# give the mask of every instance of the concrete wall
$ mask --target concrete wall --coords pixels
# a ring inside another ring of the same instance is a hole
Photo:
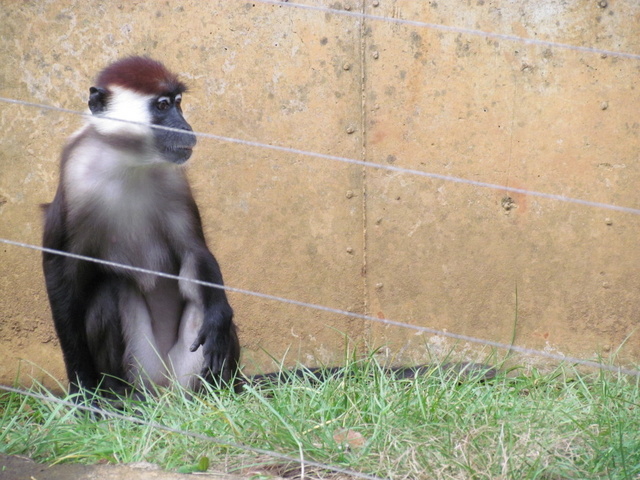
[[[636,86],[640,61],[499,39],[256,2],[235,1],[97,2],[61,0],[49,2],[4,1],[0,7],[0,96],[83,111],[94,74],[113,60],[129,54],[146,54],[163,61],[191,86],[183,107],[195,130],[496,184],[639,208],[640,99]],[[516,344],[589,358],[617,351],[625,360],[640,360],[640,255],[636,246],[640,217],[635,215],[202,138],[188,167],[210,244],[222,266],[226,282],[232,286],[508,343],[515,332]],[[531,2],[378,0],[323,2],[304,3],[398,19],[405,19],[640,54],[640,6],[634,1]],[[270,355],[287,363],[335,363],[344,357],[346,334],[356,343],[380,347],[398,362],[423,362],[454,347],[450,340],[232,293],[248,370],[270,369]],[[58,176],[58,155],[64,141],[83,121],[77,116],[0,102],[0,237],[39,245],[42,224],[38,204],[52,200]],[[35,363],[63,381],[64,371],[44,292],[39,252],[0,243],[0,382],[13,382],[20,364],[23,376],[45,377],[30,365]]]

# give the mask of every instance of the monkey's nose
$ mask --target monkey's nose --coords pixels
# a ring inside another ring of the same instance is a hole
[[[197,144],[197,138],[193,131],[191,127],[188,128],[184,127],[185,133],[180,133],[176,135],[180,135],[179,136],[176,143],[182,147],[180,148],[191,149]]]
[[[197,138],[195,134],[191,132],[191,133],[182,136],[184,137],[183,142],[183,146],[186,148],[192,149],[197,143]]]

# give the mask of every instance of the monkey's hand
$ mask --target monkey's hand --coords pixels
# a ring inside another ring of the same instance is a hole
[[[233,314],[231,309],[227,304],[220,309],[217,309],[213,315],[207,315],[201,327],[195,340],[190,347],[190,351],[195,352],[202,345],[204,359],[202,371],[201,375],[205,378],[212,378],[219,377],[223,369],[234,368],[233,349],[233,345],[234,339],[232,335],[232,328],[231,323]]]

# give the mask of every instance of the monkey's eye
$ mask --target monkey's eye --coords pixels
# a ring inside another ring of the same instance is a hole
[[[169,98],[165,97],[162,97],[157,100],[156,106],[158,110],[163,111],[164,111],[170,108],[171,104],[171,102]]]
[[[178,105],[178,108],[181,104],[182,99],[181,95],[177,95],[174,100],[177,107]]]

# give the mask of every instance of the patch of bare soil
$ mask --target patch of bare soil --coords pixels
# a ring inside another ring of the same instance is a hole
[[[240,475],[233,475],[212,470],[190,474],[181,474],[162,470],[159,466],[148,463],[139,463],[123,465],[104,464],[98,465],[62,464],[51,466],[37,463],[26,457],[0,454],[0,480],[201,480],[248,480],[258,478],[268,480],[291,480],[300,478],[300,469],[289,465],[281,464],[259,467],[253,467],[242,469]],[[353,476],[324,472],[315,476],[312,469],[304,477],[310,480],[318,479],[333,480],[356,480]]]
[[[126,465],[93,465],[63,464],[50,466],[36,463],[30,459],[24,457],[4,455],[0,454],[0,480],[132,480],[195,480],[199,479],[232,480],[244,480],[250,477],[211,472],[189,475],[163,471],[156,465],[145,463]]]

